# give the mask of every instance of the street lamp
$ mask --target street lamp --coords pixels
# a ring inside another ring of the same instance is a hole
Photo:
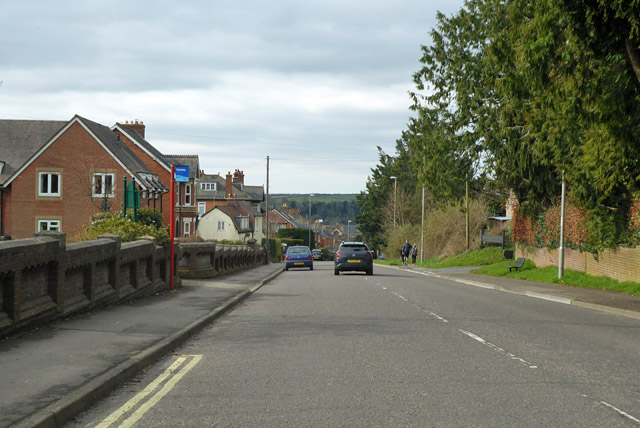
[[[396,210],[397,190],[397,177],[393,176],[391,176],[390,179],[394,180],[394,212],[393,219],[394,229],[396,225]]]
[[[351,242],[350,237],[350,226],[351,220],[348,220],[348,228],[347,241]]]
[[[308,240],[309,246],[311,249],[311,223],[310,219],[311,213],[311,197],[314,195],[310,193],[309,196],[309,201],[308,220],[308,229],[309,227],[308,236]]]

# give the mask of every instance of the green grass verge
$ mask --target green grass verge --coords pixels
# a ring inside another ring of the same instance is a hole
[[[513,265],[515,260],[502,261],[502,249],[498,247],[486,247],[459,254],[453,257],[441,259],[435,258],[424,260],[421,264],[417,262],[417,266],[427,268],[439,268],[469,266],[484,266],[477,269],[472,270],[471,273],[536,281],[540,282],[553,283],[620,292],[636,295],[640,295],[640,283],[628,281],[621,282],[612,278],[601,276],[592,276],[582,272],[565,269],[563,278],[559,281],[557,267],[551,266],[537,269],[531,260],[526,260],[524,266],[516,272],[515,270],[509,271],[508,267]],[[400,258],[388,260],[376,260],[376,263],[394,266],[401,266]]]
[[[452,257],[440,259],[441,258],[430,258],[425,260],[421,263],[416,263],[416,266],[427,268],[441,268],[467,266],[483,266],[493,264],[502,261],[502,249],[499,247],[487,247],[465,252]],[[376,263],[395,266],[399,266],[402,264],[400,258],[388,260],[376,260]]]
[[[541,268],[536,268],[532,261],[526,260],[523,268],[516,271],[509,272],[508,267],[514,264],[514,260],[509,260],[470,271],[473,273],[494,276],[501,276],[550,283],[555,283],[560,284],[622,292],[632,294],[640,295],[640,283],[627,281],[621,282],[612,278],[601,276],[592,276],[582,272],[566,269],[562,279],[558,279],[558,267],[552,266]]]

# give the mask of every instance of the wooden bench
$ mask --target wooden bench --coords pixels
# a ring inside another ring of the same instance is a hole
[[[517,272],[519,268],[522,268],[524,263],[526,259],[524,258],[517,258],[517,259],[514,265],[513,266],[509,266],[509,271],[511,272],[514,268],[516,271]]]

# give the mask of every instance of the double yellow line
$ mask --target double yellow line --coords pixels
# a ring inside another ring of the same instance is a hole
[[[107,428],[112,426],[125,416],[131,414],[116,427],[120,428],[127,428],[131,427],[168,393],[181,379],[185,375],[202,359],[202,355],[186,355],[180,357],[159,376],[143,390],[128,401],[120,408],[111,414],[95,428]],[[149,400],[143,402],[150,394]],[[154,392],[159,388],[158,392]]]

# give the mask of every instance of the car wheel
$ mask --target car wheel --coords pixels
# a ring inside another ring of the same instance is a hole
[[[339,275],[340,272],[339,269],[335,268],[337,269],[334,269],[334,275]]]
[[[285,271],[288,271],[289,269],[289,267],[287,266],[285,266]]]
[[[371,269],[373,268],[369,269],[366,271],[366,275],[373,275],[373,269]]]
[[[311,271],[313,271],[313,265],[311,265],[310,268]]]

